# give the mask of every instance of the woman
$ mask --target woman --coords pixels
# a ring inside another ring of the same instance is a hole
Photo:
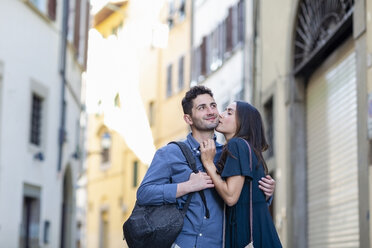
[[[282,247],[268,208],[265,195],[259,188],[258,181],[268,173],[267,167],[262,155],[262,152],[268,148],[266,141],[261,117],[256,108],[246,102],[237,101],[230,104],[220,116],[220,122],[216,129],[224,135],[227,142],[224,147],[220,160],[217,165],[220,171],[217,171],[213,161],[215,150],[215,144],[213,140],[207,140],[200,144],[201,156],[204,167],[211,178],[217,191],[226,203],[225,234],[225,248],[240,248],[245,247],[251,242],[250,221],[250,182],[252,179],[253,225],[253,244],[255,248],[271,248]],[[252,161],[252,172],[250,168],[250,161]],[[249,145],[251,149],[250,153]]]

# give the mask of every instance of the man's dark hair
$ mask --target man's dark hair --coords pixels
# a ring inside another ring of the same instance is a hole
[[[213,95],[212,91],[208,88],[204,86],[200,85],[190,88],[189,92],[188,90],[182,100],[182,106],[184,114],[188,114],[191,115],[192,111],[193,104],[193,100],[199,95],[208,94],[212,97],[213,97]]]

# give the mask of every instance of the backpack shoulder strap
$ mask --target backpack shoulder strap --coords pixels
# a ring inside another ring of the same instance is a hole
[[[168,143],[169,144],[175,144],[179,146],[187,161],[189,166],[196,175],[199,172],[196,167],[196,161],[190,149],[184,142],[173,141]],[[206,209],[206,218],[209,218],[210,214],[209,213],[209,209],[208,209],[206,200],[203,189],[199,193],[204,204]],[[189,204],[189,202],[188,201],[187,204],[187,208]]]
[[[168,143],[169,144],[173,144],[171,143],[178,145],[186,159],[190,168],[192,169],[194,173],[198,173],[198,171],[196,167],[196,162],[194,157],[189,147],[183,142],[175,141],[173,141]]]

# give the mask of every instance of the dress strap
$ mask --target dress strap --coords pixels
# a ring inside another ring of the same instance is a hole
[[[250,157],[250,169],[252,173],[252,180],[250,180],[250,239],[251,241],[249,245],[245,247],[249,247],[250,244],[252,248],[253,246],[253,214],[252,197],[252,183],[253,179],[252,162],[252,155],[251,148],[248,142],[244,139],[243,139],[246,143],[249,149]]]

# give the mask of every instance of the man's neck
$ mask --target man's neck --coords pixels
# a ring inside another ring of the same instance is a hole
[[[192,130],[192,135],[196,141],[198,141],[200,143],[208,139],[213,139],[214,137],[214,130],[208,131],[202,131],[196,130]]]

